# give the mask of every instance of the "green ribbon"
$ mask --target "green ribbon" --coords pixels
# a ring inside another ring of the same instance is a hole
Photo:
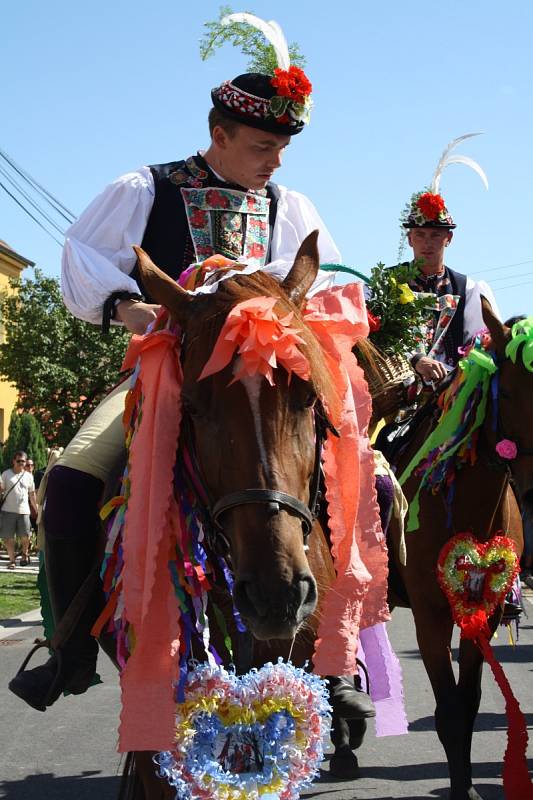
[[[419,514],[420,492],[429,476],[439,463],[451,457],[483,422],[485,415],[491,375],[498,369],[491,355],[476,347],[470,351],[467,357],[461,360],[458,366],[464,373],[464,380],[455,399],[448,411],[441,416],[435,429],[413,457],[399,478],[400,485],[404,485],[418,464],[434,450],[444,445],[451,440],[461,424],[465,408],[470,397],[477,389],[481,387],[481,399],[478,405],[473,425],[461,439],[438,455],[434,463],[430,465],[424,474],[414,497],[409,504],[409,512],[407,532],[419,529]]]
[[[358,278],[368,284],[370,284],[370,278],[366,276],[362,273],[344,265],[334,264],[330,263],[320,264],[320,270],[328,272],[341,272],[352,275]]]
[[[533,372],[533,317],[529,317],[523,320],[520,320],[513,325],[511,333],[512,337],[505,350],[505,355],[512,360],[513,364],[516,364],[519,349],[523,344],[522,355],[522,360],[525,367],[528,371]]]

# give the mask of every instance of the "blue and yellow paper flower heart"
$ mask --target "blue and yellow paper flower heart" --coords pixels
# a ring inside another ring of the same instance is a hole
[[[176,788],[178,800],[296,800],[304,787],[313,781],[323,756],[322,740],[330,725],[328,697],[325,681],[281,661],[276,664],[269,664],[240,677],[218,666],[200,665],[189,674],[185,694],[185,702],[178,704],[176,716],[176,744],[174,750],[158,754],[156,758],[161,774]]]

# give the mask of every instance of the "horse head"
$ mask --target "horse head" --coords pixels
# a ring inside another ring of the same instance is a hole
[[[318,271],[317,232],[306,238],[287,277],[281,284],[263,272],[227,278],[212,294],[190,294],[161,272],[142,251],[138,251],[142,279],[152,298],[167,308],[182,331],[183,409],[182,437],[191,451],[208,498],[214,540],[226,548],[234,576],[234,601],[249,628],[258,639],[292,638],[302,621],[314,611],[317,601],[317,585],[307,562],[305,539],[314,521],[308,507],[312,502],[313,480],[319,480],[313,409],[318,399],[327,396],[329,375],[320,346],[302,317],[302,306]],[[284,320],[297,337],[296,357],[303,356],[309,367],[307,376],[289,372],[278,363],[270,373],[271,383],[259,372],[252,374],[243,370],[242,357],[234,351],[221,368],[205,368],[217,348],[225,349],[228,314],[257,298],[262,301],[275,298],[275,319]]]
[[[490,443],[495,447],[503,440],[507,443],[507,448],[500,451],[507,464],[517,490],[523,516],[524,525],[533,526],[533,375],[531,359],[533,344],[517,331],[513,338],[513,329],[502,323],[494,314],[488,302],[483,299],[483,317],[491,336],[498,366],[498,375],[497,406],[492,420],[488,414],[484,430]]]

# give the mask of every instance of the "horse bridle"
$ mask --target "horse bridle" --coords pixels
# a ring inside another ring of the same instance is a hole
[[[310,485],[309,503],[307,505],[299,499],[287,493],[278,490],[258,488],[241,489],[227,494],[216,501],[212,501],[196,455],[192,427],[189,418],[184,419],[183,431],[184,469],[187,482],[200,504],[208,544],[218,553],[226,555],[230,550],[230,543],[224,531],[222,516],[230,509],[254,504],[266,505],[269,512],[273,515],[278,513],[282,509],[288,510],[300,518],[303,531],[304,546],[308,545],[307,540],[320,509],[321,490],[320,492],[322,449],[329,430],[334,436],[340,436],[330,421],[319,399],[313,409],[315,429],[315,451],[313,472]]]

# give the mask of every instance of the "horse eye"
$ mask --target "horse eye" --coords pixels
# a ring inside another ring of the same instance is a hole
[[[500,398],[506,400],[510,400],[511,396],[510,392],[509,392],[500,386],[499,391]]]

